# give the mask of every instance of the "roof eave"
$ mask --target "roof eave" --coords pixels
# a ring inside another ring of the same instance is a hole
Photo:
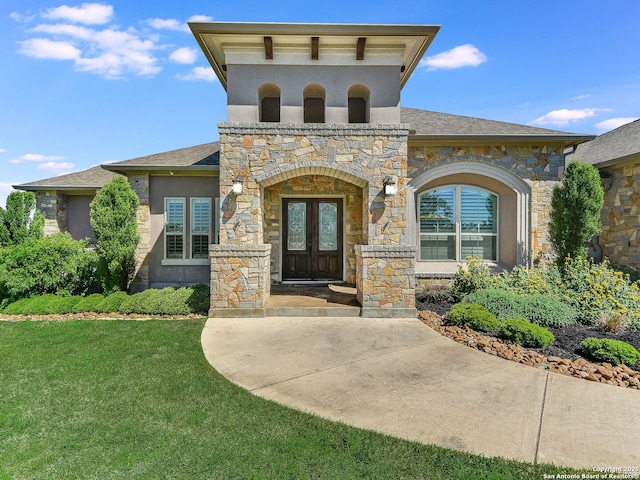
[[[578,145],[594,139],[596,135],[526,135],[518,134],[514,135],[494,134],[485,135],[483,134],[474,135],[464,134],[449,134],[445,135],[437,134],[409,134],[409,143],[417,144],[432,145],[441,144],[445,142],[470,145],[475,144],[533,144],[550,143],[561,144],[565,146]]]
[[[217,165],[199,165],[183,166],[185,165],[175,166],[141,165],[125,165],[110,164],[101,166],[106,170],[117,173],[126,174],[126,172],[138,171],[159,172],[164,172],[168,174],[171,172],[177,173],[194,172],[207,172],[205,171],[216,172],[221,168]]]
[[[103,187],[101,186],[93,186],[89,185],[73,186],[47,185],[40,185],[34,186],[26,184],[22,184],[18,185],[12,185],[13,188],[17,190],[30,191],[54,191],[52,190],[61,191],[96,191]]]

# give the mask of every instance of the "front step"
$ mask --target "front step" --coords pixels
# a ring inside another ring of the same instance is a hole
[[[267,306],[265,309],[265,315],[269,317],[276,317],[280,316],[285,317],[361,317],[361,308],[356,306],[334,306],[330,307],[310,306],[277,306],[271,307]]]

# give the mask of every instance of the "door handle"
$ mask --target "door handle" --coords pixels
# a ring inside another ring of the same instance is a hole
[[[308,253],[311,254],[312,250],[312,243],[310,240],[308,243]]]

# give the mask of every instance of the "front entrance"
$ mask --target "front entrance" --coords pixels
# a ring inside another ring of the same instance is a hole
[[[291,198],[283,200],[283,251],[282,280],[343,280],[343,208],[342,199],[322,199]]]

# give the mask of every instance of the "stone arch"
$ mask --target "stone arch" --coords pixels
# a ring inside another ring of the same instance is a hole
[[[515,265],[531,266],[531,185],[527,182],[506,169],[487,163],[475,161],[457,161],[428,169],[408,182],[408,196],[409,208],[416,213],[415,221],[408,223],[413,230],[408,232],[410,237],[418,241],[418,193],[441,179],[446,179],[455,182],[457,178],[462,179],[474,178],[478,181],[473,183],[484,188],[490,182],[497,182],[510,191],[515,204],[508,206],[514,209],[512,214],[515,228],[515,244],[514,261]]]
[[[291,178],[307,175],[322,175],[335,178],[340,179],[353,184],[361,188],[367,188],[369,184],[368,178],[356,172],[351,171],[340,165],[328,165],[326,162],[316,161],[286,165],[282,165],[275,171],[268,172],[256,177],[256,182],[260,184],[263,188],[271,186]]]

